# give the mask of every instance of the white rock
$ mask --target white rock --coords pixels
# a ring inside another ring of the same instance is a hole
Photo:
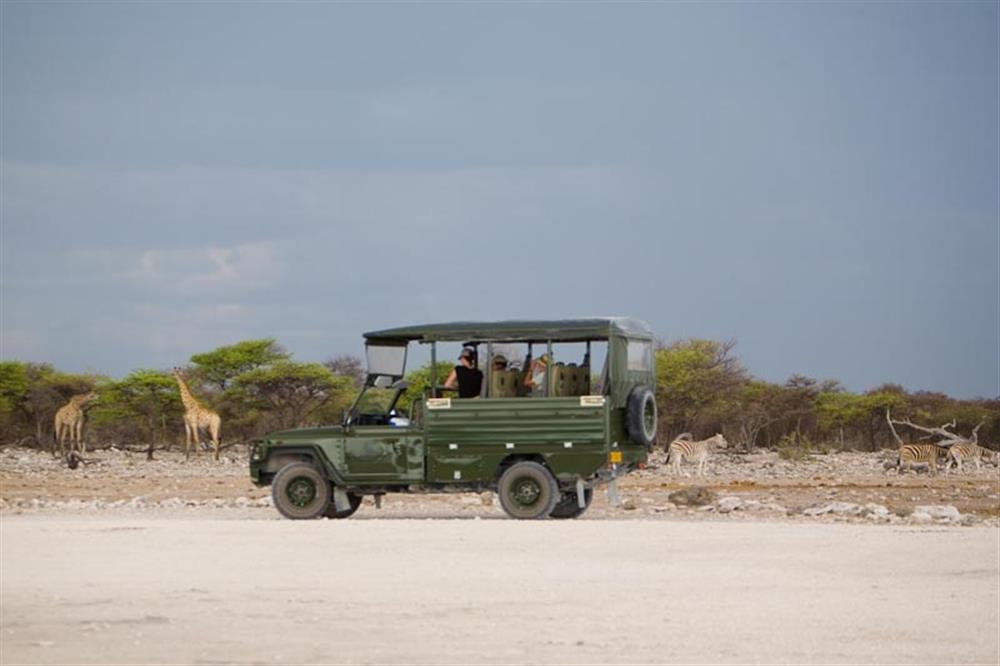
[[[855,515],[860,513],[862,509],[858,504],[847,502],[834,502],[828,505],[830,512],[840,515]]]
[[[952,521],[960,521],[961,515],[957,508],[951,505],[923,505],[914,507],[914,513],[921,513],[926,514],[932,518],[939,519],[946,519]]]
[[[929,514],[922,512],[915,512],[908,517],[912,523],[919,524],[927,524],[932,522],[933,518]]]
[[[885,506],[873,503],[869,503],[864,506],[864,512],[866,515],[880,517],[887,516],[891,513]]]
[[[727,496],[718,500],[717,505],[718,511],[721,513],[727,513],[741,508],[743,504],[743,500],[741,498],[733,496]]]

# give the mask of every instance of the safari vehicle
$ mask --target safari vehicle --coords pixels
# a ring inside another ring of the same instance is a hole
[[[644,464],[656,435],[655,372],[652,333],[644,322],[624,317],[545,321],[462,322],[396,328],[365,333],[367,369],[364,387],[340,425],[276,432],[253,444],[250,455],[250,475],[257,486],[271,485],[274,504],[281,514],[291,519],[346,518],[356,511],[365,495],[372,495],[378,507],[387,492],[496,492],[506,514],[517,519],[576,518],[589,507],[596,487],[609,483],[609,497],[616,498],[615,479]],[[441,343],[460,344],[471,350],[484,377],[480,396],[461,400],[440,384],[435,372]],[[410,383],[403,380],[409,344],[430,345],[430,386],[405,410],[396,410]],[[486,359],[495,358],[495,350],[513,345],[528,349],[521,369],[494,369]],[[548,370],[530,397],[524,395],[524,373],[530,371],[532,354],[545,350]],[[606,352],[600,375],[592,375],[590,364],[592,342]],[[582,359],[556,358],[567,346],[584,351]],[[380,391],[388,396],[382,400],[367,399]]]

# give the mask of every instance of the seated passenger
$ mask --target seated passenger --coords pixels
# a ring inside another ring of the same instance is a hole
[[[543,354],[537,359],[532,362],[528,370],[525,374],[524,385],[530,389],[532,397],[539,397],[544,396],[545,392],[546,371],[549,363],[549,358],[547,354]]]
[[[508,360],[504,355],[500,354],[495,354],[492,359],[492,371],[504,371],[508,369]]]
[[[466,346],[461,352],[459,358],[459,365],[456,365],[445,381],[444,387],[448,389],[458,389],[458,398],[476,398],[480,396],[483,379],[483,373],[474,367],[475,352]]]

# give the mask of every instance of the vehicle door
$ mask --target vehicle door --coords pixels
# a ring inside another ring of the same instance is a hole
[[[359,426],[352,429],[345,440],[344,451],[344,466],[348,480],[369,481],[383,480],[389,482],[414,482],[423,480],[424,460],[424,441],[423,434],[419,429],[387,426]]]

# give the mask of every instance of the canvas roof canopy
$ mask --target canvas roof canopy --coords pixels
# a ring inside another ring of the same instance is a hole
[[[591,318],[552,320],[513,320],[489,322],[454,322],[400,327],[368,332],[363,335],[369,344],[403,344],[413,341],[423,342],[444,341],[468,342],[481,341],[517,341],[526,342],[606,340],[614,336],[652,340],[653,333],[645,322],[627,317],[595,317]]]

